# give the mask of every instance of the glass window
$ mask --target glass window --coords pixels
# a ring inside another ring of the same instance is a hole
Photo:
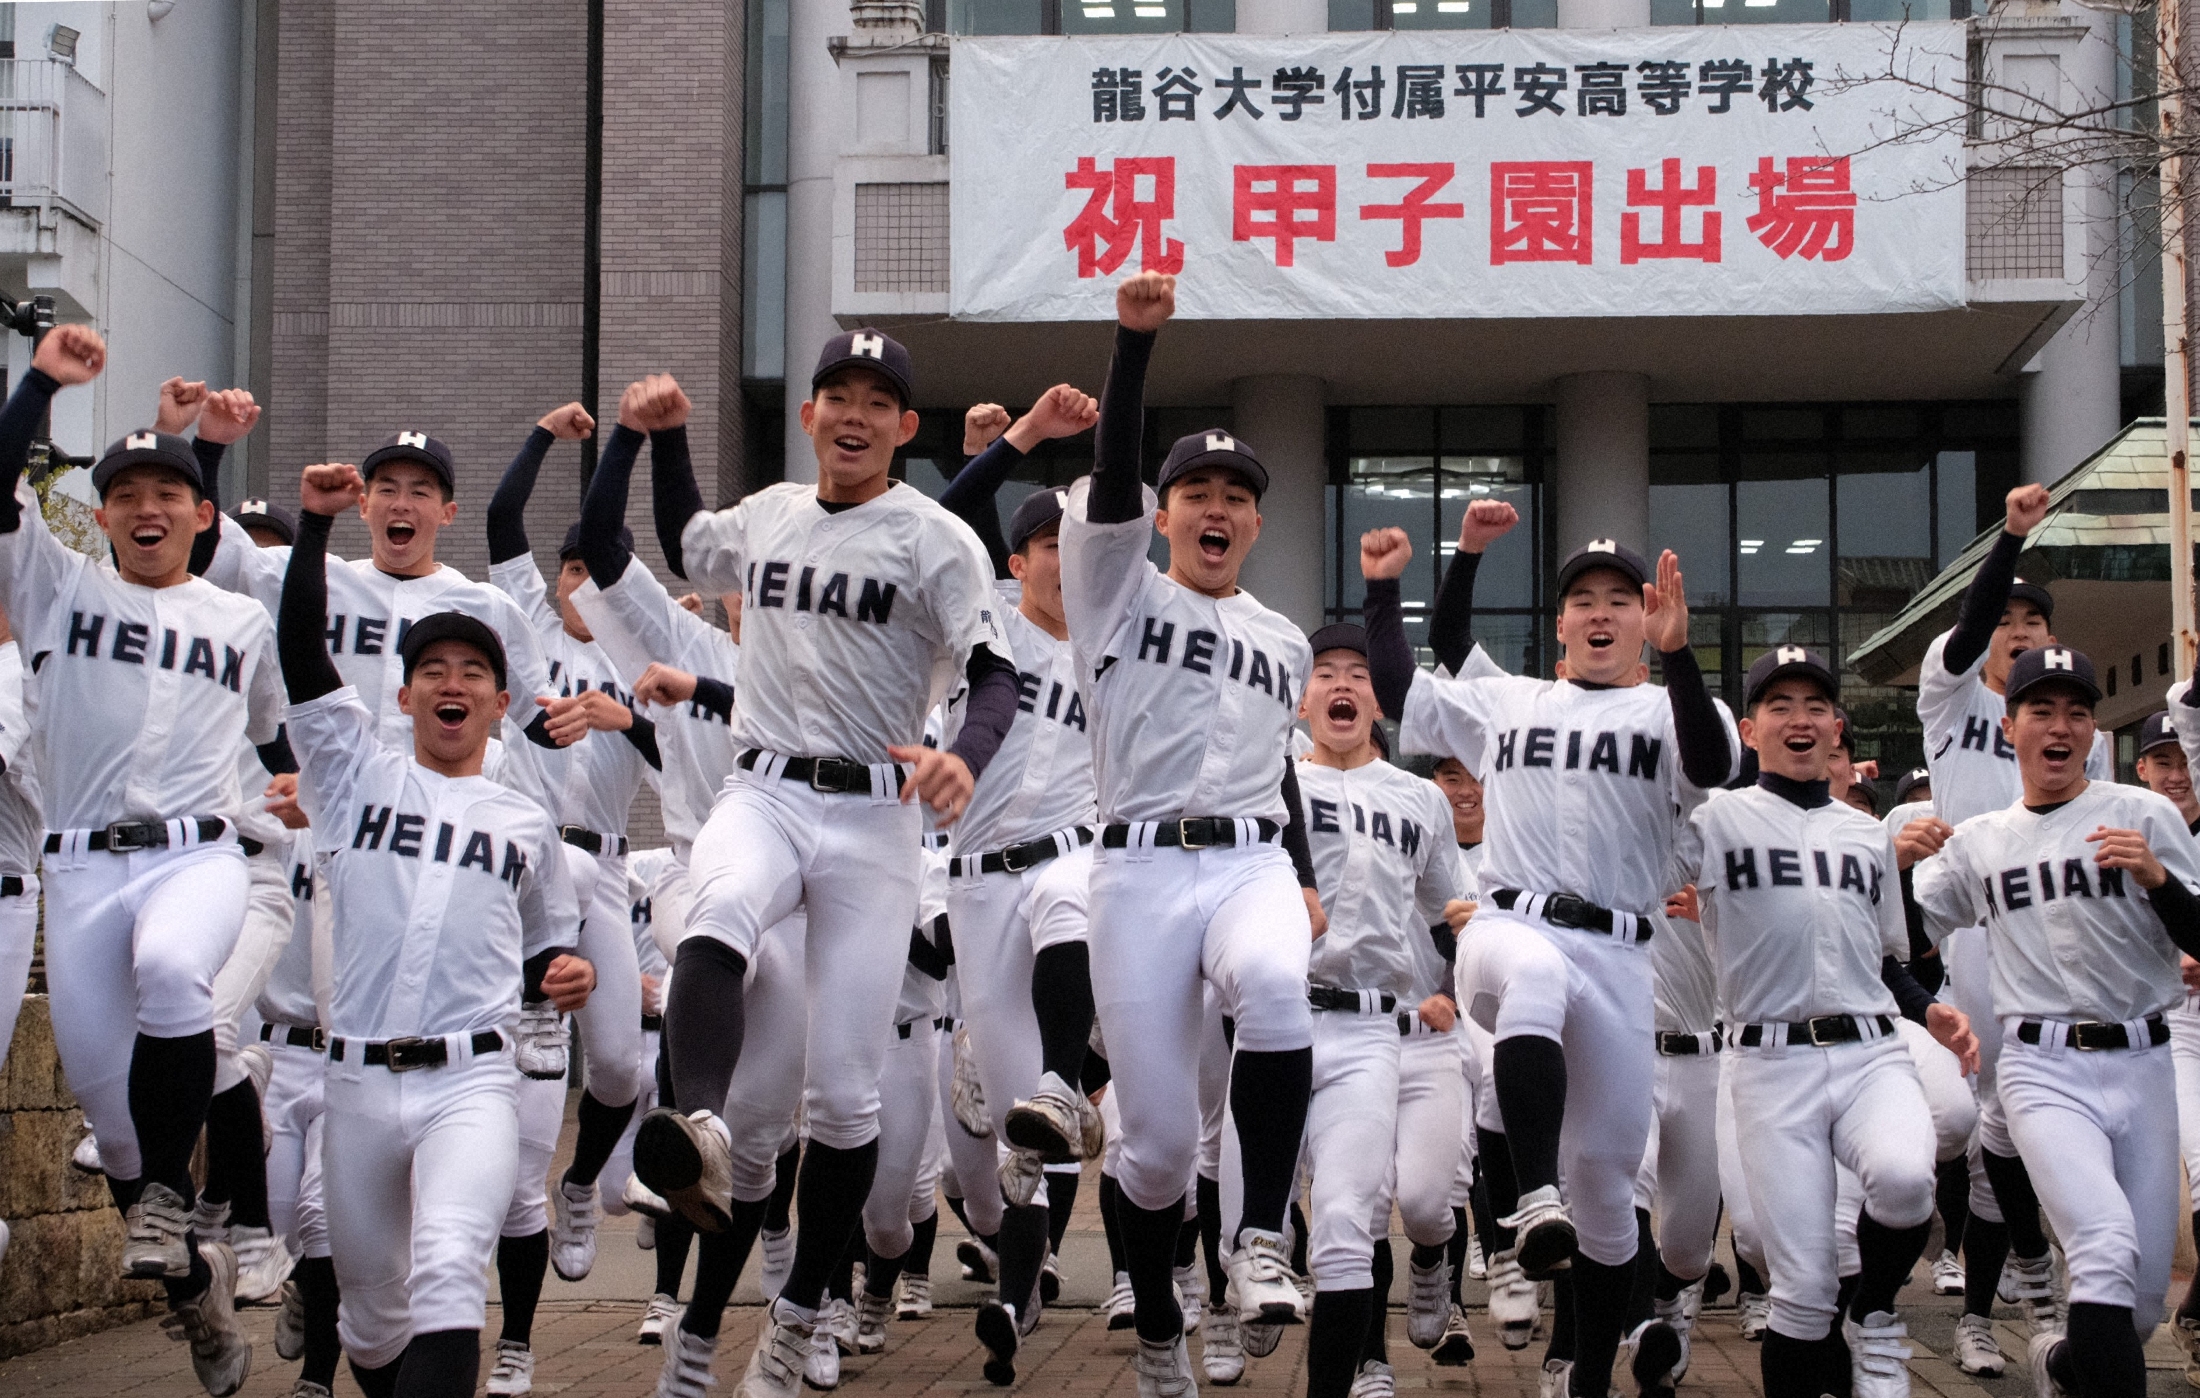
[[[1857,22],[1899,22],[1909,20],[1946,20],[1953,17],[1949,0],[1848,0],[1846,18]]]
[[[1701,0],[1703,11],[1701,23],[1709,24],[1824,23],[1831,19],[1828,0]]]
[[[1357,540],[1367,530],[1394,526],[1405,530],[1414,543],[1416,556],[1401,580],[1402,603],[1409,621],[1425,614],[1434,597],[1435,564],[1430,557],[1436,483],[1433,460],[1425,457],[1353,457],[1348,464],[1348,478],[1341,503],[1341,537],[1347,557],[1342,569],[1340,606],[1356,611],[1365,594],[1357,563]]]
[[[1372,30],[1375,26],[1375,0],[1328,0],[1328,31],[1333,32],[1355,32]]]
[[[1061,0],[1061,32],[1065,34],[1173,33],[1185,31],[1185,0]]]
[[[1653,26],[1669,26],[1692,25],[1698,23],[1696,7],[1692,0],[1651,0],[1651,14],[1650,21]]]
[[[1649,503],[1649,544],[1653,561],[1658,552],[1671,548],[1679,557],[1691,599],[1704,605],[1723,605],[1732,600],[1729,573],[1728,487],[1722,483],[1661,483],[1654,463]]]
[[[1976,495],[1977,453],[1972,451],[1941,451],[1936,457],[1939,560],[1942,567],[1950,565],[1978,533]]]
[[[1843,473],[1836,478],[1839,562],[1837,603],[1842,607],[1895,613],[1933,577],[1929,469],[1921,464],[1908,472]]]
[[[1456,552],[1458,532],[1467,507],[1474,499],[1495,498],[1515,505],[1521,522],[1487,550],[1476,574],[1476,607],[1533,607],[1535,599],[1536,565],[1534,542],[1538,536],[1534,492],[1528,484],[1525,460],[1518,457],[1446,457],[1441,460],[1442,497],[1436,544],[1441,567],[1448,568]]]
[[[1392,0],[1393,28],[1399,30],[1461,29],[1488,29],[1495,23],[1494,0]],[[1514,8],[1519,8],[1519,0],[1514,0]]]
[[[1527,29],[1554,28],[1558,27],[1557,0],[1511,0],[1510,27]]]
[[[1826,478],[1821,474],[1806,479],[1746,480],[1737,486],[1735,527],[1739,570],[1737,597],[1743,604],[1780,606],[1823,605],[1830,600],[1830,542]]]
[[[1736,668],[1737,675],[1746,676],[1749,667],[1768,650],[1785,645],[1802,645],[1822,651],[1829,650],[1832,637],[1828,614],[1822,611],[1780,612],[1742,612]]]
[[[947,0],[949,33],[974,35],[1036,35],[1044,32],[1044,6],[1041,0]]]
[[[745,182],[750,185],[780,185],[786,182],[789,105],[789,0],[759,0],[748,8],[746,121],[745,138]]]
[[[1538,623],[1535,614],[1520,612],[1483,613],[1477,610],[1474,620],[1475,639],[1501,668],[1514,675],[1534,675],[1543,672],[1539,657],[1546,637],[1538,634]]]

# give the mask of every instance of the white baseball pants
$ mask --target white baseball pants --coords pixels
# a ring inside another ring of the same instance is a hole
[[[2191,1212],[2200,1213],[2200,1008],[2195,1008],[2200,997],[2189,995],[2164,1016],[2172,1034],[2170,1046],[2176,1082],[2180,1147],[2188,1184]]]
[[[1767,1257],[1750,1197],[1738,1136],[1739,1125],[1735,1115],[1733,1090],[1736,1062],[1741,1050],[1731,1042],[1720,1058],[1720,1077],[1717,1102],[1716,1139],[1720,1188],[1729,1224],[1732,1245],[1736,1258],[1754,1268],[1761,1277],[1768,1273]]]
[[[267,1043],[274,1063],[262,1109],[268,1128],[266,1171],[271,1230],[286,1241],[293,1254],[323,1258],[330,1254],[319,1185],[326,1056],[310,1047],[292,1046],[278,1038]]]
[[[216,1095],[229,1090],[246,1078],[236,1060],[241,1022],[262,993],[297,924],[298,902],[291,888],[293,846],[285,840],[246,860],[249,884],[239,937],[213,982],[214,1030],[217,1056]]]
[[[21,894],[0,896],[0,1068],[4,1068],[24,998],[38,930],[40,885],[36,875],[23,876],[25,889]]]
[[[1461,1066],[1460,1034],[1430,1030],[1415,1014],[1410,1017],[1411,1031],[1400,1038],[1394,1153],[1379,1211],[1383,1234],[1387,1236],[1389,1204],[1394,1200],[1407,1238],[1417,1246],[1437,1247],[1449,1241],[1456,1225],[1451,1211],[1458,1182],[1465,1172],[1462,1122],[1466,1121],[1467,1093]]]
[[[953,1063],[952,1026],[943,1029],[936,1051],[937,1098],[946,1152],[946,1169],[963,1203],[970,1228],[987,1236],[997,1233],[1003,1219],[1005,1203],[998,1182],[997,1167],[1001,1145],[998,1135],[983,1139],[971,1136],[955,1117],[952,1102]]]
[[[605,1214],[622,1216],[629,1212],[622,1198],[624,1182],[632,1172],[632,1152],[635,1134],[643,1117],[658,1105],[656,1066],[661,1040],[660,1031],[646,1030],[642,1032],[636,1108],[612,1153],[601,1176],[600,1202]]]
[[[1656,1212],[1658,1248],[1663,1266],[1674,1276],[1690,1282],[1707,1275],[1714,1249],[1721,1197],[1717,1127],[1720,1072],[1720,1055],[1702,1052],[1694,1055],[1657,1055],[1654,1066],[1653,1119],[1643,1161],[1635,1181],[1634,1206]]]
[[[1393,1154],[1381,1145],[1395,1140],[1399,1121],[1400,1039],[1394,1014],[1326,1011],[1313,1014],[1313,1089],[1307,1117],[1306,1147],[1313,1160],[1308,1265],[1318,1291],[1361,1290],[1373,1287],[1374,1219],[1379,1209],[1388,1230],[1387,1185]]]
[[[865,1240],[871,1251],[884,1259],[905,1255],[913,1240],[913,1217],[910,1202],[923,1167],[934,1114],[938,1110],[937,1085],[939,1040],[932,1018],[924,1018],[887,1029],[888,1043],[881,1080],[877,1166],[862,1217]]]
[[[521,1076],[515,1099],[518,1139],[515,1186],[501,1225],[500,1237],[521,1238],[545,1231],[549,1225],[547,1182],[549,1168],[557,1148],[567,1094],[566,1081],[532,1079]]]
[[[574,1013],[588,1093],[604,1106],[621,1108],[635,1101],[641,1085],[640,1061],[642,996],[639,964],[632,934],[625,856],[593,855],[571,844],[561,844],[583,914],[578,953],[596,968],[596,985],[583,1007]]]
[[[805,920],[799,912],[771,928],[749,957],[750,967],[744,978],[744,1040],[725,1103],[718,1106],[731,1140],[733,1198],[751,1203],[768,1198],[777,1185],[777,1161],[794,1133],[806,1086],[809,1009],[804,960]],[[682,1112],[697,1109],[685,1103],[677,1103]]]
[[[1897,1019],[1897,1030],[1913,1058],[1932,1118],[1936,1142],[1935,1159],[1943,1163],[1965,1154],[1979,1121],[1979,1104],[1956,1056],[1934,1039],[1925,1027],[1909,1019]]]

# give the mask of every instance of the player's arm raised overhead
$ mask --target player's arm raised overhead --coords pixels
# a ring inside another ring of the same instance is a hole
[[[2013,489],[2006,499],[2005,527],[1980,565],[1965,592],[1958,619],[1942,651],[1943,669],[1950,675],[1966,674],[1987,652],[2009,601],[2026,535],[2045,518],[2050,494],[2044,486],[2033,484]]]
[[[1458,547],[1443,576],[1430,617],[1429,644],[1439,663],[1455,675],[1462,674],[1475,645],[1472,633],[1473,586],[1483,554],[1492,542],[1510,531],[1519,522],[1516,507],[1495,499],[1471,501],[1462,519]],[[1400,585],[1393,578],[1382,584],[1395,593]],[[1377,585],[1370,581],[1369,590],[1372,595]]]
[[[355,467],[346,463],[309,466],[302,477],[299,529],[284,578],[277,628],[278,651],[290,700],[294,705],[312,702],[343,687],[343,680],[327,651],[324,633],[328,595],[326,567],[328,534],[337,514],[356,505],[364,495],[364,483]]]
[[[1158,273],[1140,273],[1121,282],[1117,291],[1118,325],[1113,353],[1094,428],[1094,469],[1081,507],[1073,493],[1062,533],[1063,610],[1072,643],[1085,663],[1098,665],[1150,574],[1144,568],[1151,529],[1113,528],[1144,522],[1149,514],[1141,472],[1144,379],[1158,330],[1173,315],[1176,278]]]
[[[0,535],[20,531],[23,521],[23,503],[16,488],[28,463],[30,447],[53,397],[62,387],[88,383],[104,369],[107,349],[99,335],[87,325],[61,325],[48,332],[35,351],[31,367],[0,409],[0,474],[5,476],[6,493],[0,497]]]
[[[223,514],[220,493],[220,467],[228,448],[250,432],[263,412],[248,390],[237,388],[207,392],[203,383],[187,384],[177,377],[163,384],[159,421],[166,421],[178,413],[187,413],[187,422],[196,422],[198,433],[192,440],[192,450],[199,465],[206,498],[215,505],[215,522],[196,537],[188,566],[193,575],[203,575],[219,547]],[[191,401],[179,407],[171,405],[171,385]]]
[[[579,441],[593,434],[594,421],[578,402],[563,405],[543,415],[508,465],[485,509],[485,526],[489,548],[490,582],[514,600],[541,634],[553,634],[562,627],[562,619],[548,598],[539,570],[533,566],[524,515],[548,452],[555,441]]]
[[[1680,757],[1680,772],[1687,785],[1704,792],[1723,785],[1733,774],[1736,755],[1728,724],[1706,686],[1690,642],[1683,576],[1675,552],[1665,549],[1658,560],[1656,584],[1645,587],[1645,637],[1661,656]]]
[[[963,466],[940,497],[939,503],[970,525],[984,546],[998,579],[1011,577],[1007,562],[1010,552],[994,497],[1012,470],[1043,440],[1073,436],[1094,426],[1098,415],[1097,402],[1070,384],[1058,384],[1044,393],[1031,409]],[[992,405],[980,405],[972,414],[984,409],[1000,410]],[[966,440],[972,434],[966,422]]]

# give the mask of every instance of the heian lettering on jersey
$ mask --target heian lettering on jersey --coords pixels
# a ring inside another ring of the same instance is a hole
[[[352,617],[350,652],[356,655],[379,655],[385,653],[390,625],[388,618]],[[328,619],[325,635],[329,651],[333,655],[345,654],[346,615],[333,613]],[[387,644],[387,649],[393,652],[401,646],[412,622],[409,617],[400,621],[395,640]]]
[[[769,608],[782,608],[886,625],[896,596],[896,584],[865,577],[861,581],[851,618],[849,595],[852,581],[848,573],[836,572],[819,579],[817,568],[805,565],[796,574],[792,563],[778,559],[748,565],[746,585],[747,605]]]
[[[1228,678],[1273,696],[1288,710],[1296,711],[1291,677],[1281,661],[1273,660],[1257,648],[1248,648],[1242,641],[1231,640],[1226,660],[1219,650],[1223,639],[1216,633],[1205,629],[1193,629],[1186,632],[1182,651],[1176,662],[1183,668],[1204,675],[1213,675],[1219,666]],[[1137,659],[1165,666],[1170,665],[1175,652],[1176,624],[1143,617]]]
[[[1609,731],[1596,732],[1584,751],[1584,731],[1565,730],[1562,756],[1559,741],[1561,730],[1548,727],[1530,727],[1525,730],[1511,729],[1498,733],[1494,769],[1501,772],[1514,767],[1601,771],[1617,776],[1621,774],[1619,735]],[[1658,779],[1663,740],[1638,733],[1628,733],[1629,747],[1625,775],[1653,781]]]
[[[392,807],[368,803],[362,806],[352,849],[371,851],[383,849],[386,834],[388,853],[411,858],[422,857],[427,817],[414,813],[394,813]],[[474,868],[504,881],[516,892],[527,869],[527,857],[511,841],[505,841],[501,870],[496,863],[493,836],[483,831],[471,831],[457,860],[458,869]],[[450,863],[458,830],[447,822],[438,825],[430,858],[436,863]]]
[[[1828,851],[1809,850],[1808,872],[1815,873],[1815,885],[1863,894],[1875,905],[1881,899],[1882,869],[1876,861],[1870,863],[1868,880],[1863,862],[1853,853],[1841,853],[1837,877]],[[1769,847],[1765,849],[1764,878],[1774,887],[1800,887],[1806,885],[1806,865],[1803,851]],[[1757,849],[1744,847],[1724,851],[1726,889],[1731,892],[1761,887]]]
[[[1950,734],[1933,756],[1936,760],[1946,755],[1950,748],[1959,744],[1965,751],[1990,752],[1996,758],[2007,761],[2016,760],[2016,752],[1998,725],[1983,717],[1973,715],[1965,717],[1961,735]]]
[[[1354,832],[1392,846],[1409,858],[1417,854],[1425,832],[1415,821],[1380,810],[1369,810],[1355,802],[1350,804]],[[1319,798],[1309,798],[1310,830],[1317,833],[1342,833],[1342,803]]]
[[[1038,713],[1042,685],[1047,689],[1043,713],[1047,720],[1056,720],[1083,733],[1087,726],[1086,715],[1076,691],[1067,689],[1059,680],[1048,683],[1043,675],[1018,671],[1019,712]]]
[[[114,661],[141,665],[154,664],[160,668],[202,677],[241,694],[241,669],[247,654],[223,643],[218,673],[213,639],[195,636],[185,638],[173,629],[163,629],[156,645],[151,627],[139,622],[116,622],[105,657]],[[72,611],[65,652],[70,657],[81,653],[88,658],[99,658],[108,620],[104,615]]]
[[[2059,882],[2053,861],[2041,861],[2034,866],[2016,866],[1982,878],[1988,910],[2014,912],[2063,897],[2127,899],[2123,869],[2093,865],[2087,860],[2072,858],[2061,861]]]

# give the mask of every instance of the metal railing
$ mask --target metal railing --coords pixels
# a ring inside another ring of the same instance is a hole
[[[106,95],[68,64],[52,59],[0,60],[0,208],[54,207],[95,228],[103,224],[107,213],[107,128]]]

